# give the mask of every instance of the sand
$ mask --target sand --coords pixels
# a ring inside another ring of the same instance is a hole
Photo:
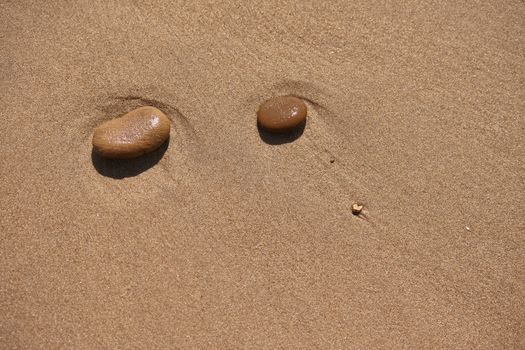
[[[516,349],[525,347],[524,219],[525,7],[523,1],[221,1],[157,1],[147,6],[139,1],[0,1],[0,152],[0,349]],[[145,104],[164,110],[173,123],[169,145],[144,159],[122,163],[107,162],[92,155],[91,136],[96,125]],[[288,140],[258,132],[255,113],[260,102],[280,94],[293,94],[307,100],[310,115],[304,130]],[[365,204],[360,216],[351,215],[353,203]]]

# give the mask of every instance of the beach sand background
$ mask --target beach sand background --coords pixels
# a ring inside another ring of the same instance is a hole
[[[525,4],[521,0],[497,1],[156,1],[146,5],[139,1],[5,1],[0,1],[0,197],[0,349],[417,349],[516,349],[525,347],[524,220]],[[141,105],[153,105],[163,110],[173,122],[170,143],[149,157],[122,163],[107,162],[91,154],[91,136],[95,126]],[[310,118],[301,136],[294,140],[259,134],[254,116],[260,102],[277,94],[294,94],[307,100]],[[364,203],[362,216],[351,215],[351,204]]]

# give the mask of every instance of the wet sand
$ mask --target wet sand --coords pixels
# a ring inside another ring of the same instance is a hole
[[[49,2],[0,1],[0,120],[0,348],[4,349],[306,349],[517,349],[525,346],[524,221],[525,6],[522,1],[429,2],[421,1],[292,1],[156,2],[150,6],[133,1],[110,5],[103,1]],[[92,153],[91,140],[95,126],[144,105],[156,106],[172,120],[171,138],[156,152],[138,159],[108,162]],[[308,123],[293,135],[275,136],[257,128],[256,113],[259,104],[273,96],[290,94],[304,99],[308,106]],[[354,202],[365,205],[360,216],[351,214]]]

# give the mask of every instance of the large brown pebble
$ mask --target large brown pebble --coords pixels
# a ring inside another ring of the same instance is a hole
[[[257,113],[257,121],[260,126],[269,131],[279,133],[290,131],[305,122],[307,114],[307,106],[302,99],[292,96],[278,96],[270,99],[261,104]]]
[[[121,159],[134,158],[155,150],[160,146],[168,139],[170,132],[170,121],[165,114],[155,107],[145,106],[131,111],[121,117],[110,120],[102,124],[95,129],[92,142],[94,150],[104,158]]]

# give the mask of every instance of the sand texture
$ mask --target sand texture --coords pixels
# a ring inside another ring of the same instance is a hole
[[[525,2],[517,0],[427,1],[314,0],[310,1],[138,1],[0,1],[0,349],[525,349]],[[95,126],[146,104],[161,109],[171,121],[170,141],[144,158],[110,162],[92,153],[91,140]],[[260,103],[273,96],[289,94],[303,98],[308,106],[307,126],[290,136],[275,136],[257,129],[256,112]],[[354,202],[365,205],[359,217],[351,213]]]

